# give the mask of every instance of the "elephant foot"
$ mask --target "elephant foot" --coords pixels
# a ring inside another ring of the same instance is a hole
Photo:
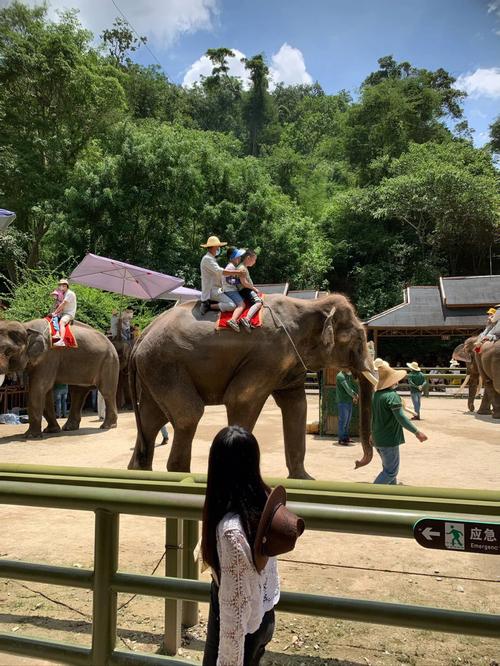
[[[315,478],[307,473],[304,469],[299,472],[294,473],[290,472],[288,478],[292,479],[311,480],[315,480]]]
[[[491,415],[491,410],[479,409],[477,412],[478,415]]]
[[[31,440],[39,440],[43,439],[43,436],[41,432],[36,432],[29,430],[23,434],[24,439]]]
[[[61,427],[58,425],[54,425],[50,426],[46,426],[46,427],[43,431],[43,433],[52,434],[58,433],[61,431]]]
[[[117,423],[116,422],[112,423],[106,423],[106,421],[101,424],[100,429],[107,430],[112,429],[117,427]]]
[[[152,465],[147,466],[144,462],[144,464],[134,456],[133,456],[130,461],[128,465],[127,469],[131,470],[148,471],[152,471]]]
[[[492,417],[494,418],[492,419],[500,419],[500,412],[498,413],[493,413]]]
[[[62,430],[65,431],[74,431],[78,430],[80,426],[80,422],[70,422],[68,421],[63,425]]]
[[[469,406],[468,409],[470,413],[474,413],[475,409],[474,406]]]

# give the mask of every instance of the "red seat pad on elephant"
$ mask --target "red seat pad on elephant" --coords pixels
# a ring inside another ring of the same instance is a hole
[[[71,325],[67,325],[65,330],[65,334],[64,338],[65,346],[69,348],[77,348],[78,346],[76,339],[71,329]],[[51,338],[51,348],[56,340],[57,341],[58,336],[53,324],[52,319],[49,315],[44,319],[49,323]]]
[[[227,312],[221,312],[218,317],[216,329],[219,330],[226,329],[233,330],[229,327],[227,322],[231,319],[232,313],[231,311]],[[262,319],[263,307],[261,307],[259,311],[255,314],[251,320],[252,327],[257,328],[262,326]],[[252,305],[246,303],[246,307],[241,315],[238,320],[244,317],[246,317],[251,306]],[[263,295],[259,294],[260,298],[263,299]]]

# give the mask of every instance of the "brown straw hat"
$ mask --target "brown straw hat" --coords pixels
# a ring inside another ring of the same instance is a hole
[[[398,383],[407,375],[407,371],[402,369],[397,370],[388,365],[380,365],[378,368],[379,379],[375,390],[378,391],[388,388]]]
[[[270,557],[289,552],[294,549],[297,538],[303,533],[305,526],[304,520],[291,512],[286,506],[286,492],[284,486],[277,486],[268,496],[257,530],[253,552],[255,567],[259,573],[264,569]]]

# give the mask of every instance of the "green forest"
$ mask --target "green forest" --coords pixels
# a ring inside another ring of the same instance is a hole
[[[405,284],[435,284],[439,275],[488,274],[499,242],[499,181],[495,160],[500,150],[500,119],[492,123],[490,143],[476,149],[461,107],[466,94],[454,87],[455,79],[444,69],[430,71],[382,54],[372,73],[352,92],[325,93],[320,84],[269,87],[267,59],[260,53],[244,61],[251,83],[248,89],[228,72],[227,60],[232,51],[222,47],[207,50],[213,72],[189,90],[171,82],[159,67],[135,64],[132,54],[145,45],[120,18],[99,36],[82,28],[75,11],[68,11],[52,22],[43,6],[31,8],[16,1],[0,11],[0,206],[17,212],[17,220],[0,239],[0,291],[25,286],[29,276],[69,270],[89,251],[183,277],[187,286],[199,286],[200,245],[211,233],[236,246],[258,248],[259,259],[253,273],[256,282],[289,282],[292,288],[324,288],[349,294],[363,317],[399,303]]]

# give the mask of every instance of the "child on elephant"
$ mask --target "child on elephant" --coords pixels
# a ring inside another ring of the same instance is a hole
[[[224,293],[234,302],[235,307],[230,318],[227,323],[235,332],[240,332],[238,320],[244,309],[244,300],[239,291],[240,281],[239,276],[231,275],[225,276]],[[236,271],[241,261],[241,257],[245,254],[245,250],[234,248],[229,253],[229,262],[226,267],[225,271]]]
[[[249,301],[251,305],[246,316],[240,319],[240,323],[244,326],[246,331],[250,332],[252,327],[251,322],[256,313],[262,308],[263,303],[254,285],[249,273],[249,269],[255,265],[257,258],[257,254],[252,249],[247,249],[242,258],[241,274],[240,281],[241,285],[239,292],[245,301]]]

